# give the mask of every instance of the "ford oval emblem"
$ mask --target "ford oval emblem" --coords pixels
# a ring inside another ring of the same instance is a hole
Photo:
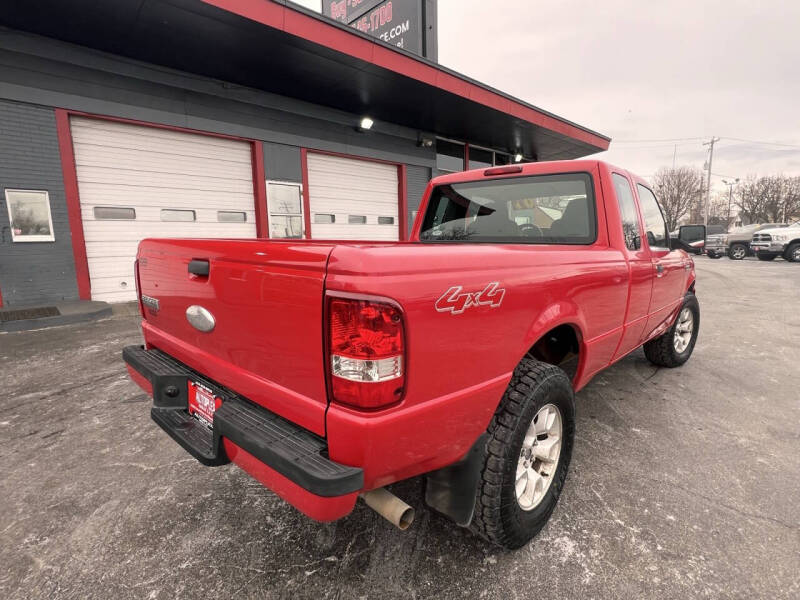
[[[190,324],[196,329],[202,332],[211,332],[215,326],[215,320],[212,314],[206,309],[197,305],[193,305],[186,309],[186,317]]]

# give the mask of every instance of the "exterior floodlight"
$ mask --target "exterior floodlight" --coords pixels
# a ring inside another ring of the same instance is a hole
[[[368,117],[363,117],[360,122],[359,125],[359,129],[365,131],[370,130],[372,127],[374,123],[373,119],[372,119]]]
[[[522,161],[523,159],[523,155],[519,153],[518,153],[514,155],[514,162],[518,163]]]

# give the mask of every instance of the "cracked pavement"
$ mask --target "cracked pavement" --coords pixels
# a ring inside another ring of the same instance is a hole
[[[800,309],[800,264],[697,259],[701,330],[693,358],[680,370],[655,369],[639,350],[598,376],[577,398],[577,436],[571,468],[562,498],[549,524],[531,544],[516,552],[502,552],[422,507],[420,479],[399,483],[392,490],[417,507],[417,520],[407,532],[398,532],[362,504],[347,518],[328,526],[312,522],[232,465],[207,469],[192,459],[149,420],[149,399],[128,379],[120,355],[122,346],[140,341],[137,318],[119,316],[95,323],[0,336],[0,455],[2,462],[0,529],[0,597],[11,599],[58,598],[447,598],[797,598],[800,594]]]

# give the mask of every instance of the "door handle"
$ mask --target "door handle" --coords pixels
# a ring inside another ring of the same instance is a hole
[[[664,267],[662,264],[658,264],[657,263],[656,268],[657,277],[662,277],[664,273]]]
[[[189,263],[188,268],[188,272],[193,275],[204,277],[208,277],[210,269],[210,264],[208,260],[193,259]]]

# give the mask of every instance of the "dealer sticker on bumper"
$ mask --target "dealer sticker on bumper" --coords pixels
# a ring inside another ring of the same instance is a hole
[[[206,423],[210,427],[212,426],[214,414],[216,410],[221,404],[221,399],[215,395],[211,390],[196,382],[189,381],[188,400],[189,413]]]

